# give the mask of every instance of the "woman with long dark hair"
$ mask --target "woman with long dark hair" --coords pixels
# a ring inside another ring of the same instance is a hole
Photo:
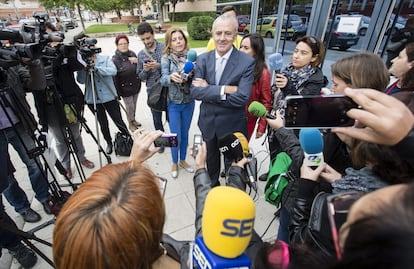
[[[248,34],[244,36],[241,42],[240,51],[242,51],[253,57],[256,61],[254,72],[254,80],[251,93],[250,99],[246,109],[253,101],[257,101],[261,103],[265,106],[267,111],[270,111],[271,107],[270,77],[270,73],[266,66],[265,59],[265,47],[263,39],[257,32],[252,34]],[[252,134],[256,125],[257,117],[256,117],[249,113],[247,113],[248,140],[250,140]],[[267,124],[266,119],[262,117],[259,120],[257,129],[256,134],[256,138],[262,137],[266,130]]]

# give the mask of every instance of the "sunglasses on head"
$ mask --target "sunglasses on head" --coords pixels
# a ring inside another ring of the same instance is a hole
[[[351,207],[358,199],[362,197],[365,193],[361,192],[357,192],[349,192],[331,195],[327,197],[328,216],[330,224],[331,231],[336,253],[338,260],[342,260],[342,255],[339,244],[339,234],[335,219],[335,214],[348,214]]]

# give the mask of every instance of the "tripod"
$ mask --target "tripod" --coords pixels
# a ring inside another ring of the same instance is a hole
[[[99,124],[101,124],[101,129],[104,134],[105,139],[107,139],[107,143],[112,145],[112,141],[108,141],[109,134],[106,134],[107,138],[104,133],[110,130],[104,131],[104,129],[108,128],[106,115],[102,118],[102,113],[108,113],[115,124],[120,131],[125,134],[129,135],[129,132],[125,124],[122,119],[119,108],[120,107],[125,111],[126,110],[119,101],[116,93],[112,89],[106,80],[96,69],[93,58],[97,56],[95,54],[86,58],[86,66],[85,73],[86,71],[85,84],[85,102],[89,104],[89,108],[91,109],[93,113],[95,118],[96,128],[96,132],[98,139],[98,143],[100,144],[99,128]],[[98,94],[98,91],[95,78],[98,78],[100,82],[102,82],[105,89],[111,96],[112,100],[106,101]],[[108,104],[115,100],[118,107],[113,107],[113,105],[108,109]],[[105,111],[98,112],[98,105],[103,107]],[[87,100],[88,95],[92,95],[91,96],[92,103]],[[102,162],[101,155],[99,155],[100,164],[102,167]],[[110,163],[110,159],[108,159],[108,163]],[[99,113],[101,113],[101,115],[99,118]]]

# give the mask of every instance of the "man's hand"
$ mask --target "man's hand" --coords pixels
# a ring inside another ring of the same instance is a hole
[[[224,87],[224,93],[227,94],[232,94],[237,92],[238,88],[238,86],[233,86],[227,85],[225,86]]]
[[[207,167],[206,166],[206,158],[207,152],[206,148],[206,144],[203,140],[202,144],[195,145],[197,146],[198,152],[195,158],[195,166],[196,170]],[[191,148],[190,151],[190,155],[193,155],[193,148]]]
[[[151,69],[158,69],[159,67],[159,63],[154,60],[150,60],[152,61],[143,64],[143,67],[144,71],[148,72]]]
[[[193,86],[198,87],[205,87],[209,86],[209,85],[206,80],[199,78],[195,78],[194,80],[193,78],[192,84]]]
[[[414,117],[412,113],[405,104],[393,97],[371,89],[355,89],[345,88],[345,94],[354,100],[362,109],[352,109],[347,112],[348,117],[356,120],[358,124],[364,126],[360,128],[351,127],[333,128],[332,131],[338,134],[342,134],[350,136],[356,139],[378,144],[389,145],[394,145],[401,141],[410,131],[413,127],[414,123]]]
[[[156,138],[160,137],[161,136],[163,132],[159,130],[157,131],[145,131],[141,133],[138,129],[133,133],[134,142],[129,159],[129,161],[135,161],[141,163],[153,156],[154,154],[158,152],[159,148],[157,147],[150,149],[150,148],[153,144]]]

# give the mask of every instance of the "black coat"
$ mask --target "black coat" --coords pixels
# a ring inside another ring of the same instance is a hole
[[[128,97],[133,95],[138,94],[141,88],[141,81],[138,77],[136,73],[137,68],[137,64],[132,63],[127,59],[130,57],[136,57],[136,54],[130,50],[128,53],[121,53],[117,50],[115,54],[112,59],[117,69],[117,75],[113,77],[114,83],[117,91],[120,96],[124,97]]]

